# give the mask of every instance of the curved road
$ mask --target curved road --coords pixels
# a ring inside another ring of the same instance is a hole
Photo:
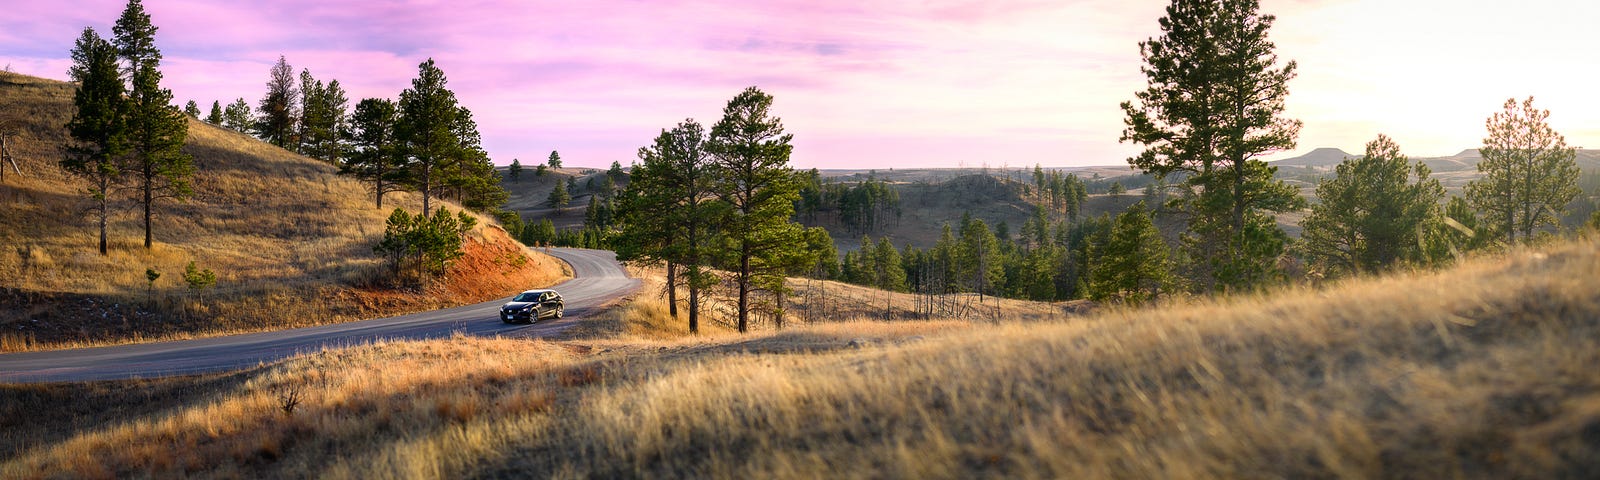
[[[0,382],[87,381],[201,373],[246,368],[323,348],[360,344],[379,339],[422,339],[447,337],[458,331],[468,335],[546,337],[556,334],[575,324],[575,320],[595,312],[598,308],[637,288],[639,280],[628,278],[610,251],[576,249],[551,249],[549,253],[573,266],[574,278],[553,287],[562,293],[566,307],[566,318],[530,324],[505,324],[498,319],[497,310],[507,299],[401,316],[296,329],[187,340],[78,349],[0,354]]]

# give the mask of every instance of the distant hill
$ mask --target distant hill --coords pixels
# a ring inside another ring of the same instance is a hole
[[[110,256],[98,256],[83,183],[58,167],[74,87],[70,83],[0,72],[0,114],[20,120],[22,127],[10,145],[24,175],[8,171],[0,188],[0,351],[27,348],[30,342],[123,342],[135,338],[200,335],[330,323],[485,300],[555,280],[561,273],[559,261],[537,254],[527,254],[530,261],[514,261],[526,251],[486,219],[468,241],[467,255],[447,279],[421,291],[390,290],[374,282],[385,266],[372,250],[393,207],[420,210],[420,197],[407,193],[388,195],[383,211],[375,208],[365,185],[336,174],[336,167],[271,146],[250,136],[191,119],[186,149],[198,166],[192,199],[159,204],[154,225],[156,244],[149,252],[142,247],[142,230],[131,201],[124,201],[110,220]],[[182,279],[185,267],[190,262],[217,273],[217,287],[201,292],[190,291]],[[146,279],[146,268],[161,274],[153,284]]]
[[[1324,147],[1315,149],[1301,156],[1270,162],[1274,165],[1310,167],[1333,167],[1348,158],[1354,158],[1360,156],[1350,154],[1338,148]]]

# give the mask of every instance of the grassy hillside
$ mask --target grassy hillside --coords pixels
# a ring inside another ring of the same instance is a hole
[[[643,301],[614,313],[625,328],[565,341],[469,338],[371,345],[328,351],[234,374],[147,381],[0,387],[0,476],[296,476],[453,478],[461,476],[830,478],[841,477],[1172,478],[1213,477],[1573,478],[1600,470],[1600,373],[1591,367],[1600,356],[1600,241],[1591,239],[1468,262],[1450,271],[1414,273],[1148,310],[1104,312],[1091,318],[1021,321],[840,322],[742,336],[714,331],[693,339],[675,333],[657,307]],[[289,392],[300,392],[300,404],[284,409]]]
[[[424,291],[393,291],[374,282],[383,265],[370,248],[382,234],[388,210],[375,210],[364,186],[337,174],[333,166],[293,154],[239,133],[191,119],[186,150],[196,158],[195,195],[186,201],[159,204],[154,223],[156,244],[150,251],[142,248],[142,231],[133,201],[123,201],[110,223],[111,254],[100,257],[83,185],[57,166],[71,113],[72,84],[0,72],[0,108],[25,120],[13,152],[26,176],[6,175],[0,194],[0,314],[0,351],[70,343],[119,342],[137,339],[214,334],[338,322],[485,300],[529,287],[550,284],[562,275],[558,260],[522,250],[497,227],[484,226],[470,236],[467,256],[444,281]],[[216,289],[190,292],[181,276],[189,261],[218,274]],[[420,209],[420,198],[409,193],[389,196],[386,206]],[[153,286],[144,277],[147,267],[162,273]]]
[[[549,219],[560,230],[579,229],[583,227],[585,209],[602,187],[605,174],[604,170],[585,168],[566,168],[549,170],[545,175],[536,176],[533,168],[525,168],[518,180],[512,181],[501,167],[501,186],[509,192],[510,196],[504,208],[519,213],[524,221],[535,223],[543,219]],[[566,182],[570,179],[575,180],[577,188],[568,191],[571,196],[570,204],[559,213],[545,204],[556,182]],[[592,178],[597,187],[592,191],[586,187]],[[618,187],[626,186],[625,182]]]

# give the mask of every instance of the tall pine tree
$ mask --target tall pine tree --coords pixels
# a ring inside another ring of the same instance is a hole
[[[1122,103],[1127,127],[1120,140],[1145,145],[1145,150],[1128,162],[1145,172],[1157,175],[1187,174],[1182,185],[1192,193],[1175,203],[1191,222],[1183,242],[1191,257],[1199,261],[1196,274],[1204,287],[1227,289],[1251,288],[1276,277],[1276,259],[1284,250],[1288,237],[1276,224],[1272,213],[1298,210],[1304,203],[1293,187],[1272,178],[1276,169],[1259,158],[1267,154],[1293,148],[1302,122],[1282,117],[1288,81],[1295,77],[1296,64],[1291,61],[1281,67],[1267,34],[1275,17],[1258,14],[1258,0],[1173,0],[1160,22],[1163,35],[1140,43],[1148,86],[1131,102]]]
[[[722,119],[713,126],[708,147],[714,162],[714,190],[730,211],[722,224],[725,236],[731,244],[729,262],[738,291],[738,331],[748,332],[751,287],[757,282],[775,275],[782,278],[784,266],[775,260],[783,248],[803,243],[803,229],[791,220],[800,185],[798,177],[788,165],[792,135],[784,133],[781,119],[770,115],[773,97],[752,86],[728,102]]]
[[[640,164],[636,167],[631,181],[619,200],[621,231],[616,241],[619,258],[667,265],[672,315],[677,316],[676,283],[680,277],[689,290],[688,317],[690,333],[698,333],[701,291],[715,283],[716,277],[706,268],[713,245],[715,219],[721,215],[718,204],[711,199],[710,159],[707,153],[705,130],[699,123],[689,118],[671,130],[663,130],[652,145],[639,149]]]
[[[172,103],[172,91],[159,87],[163,76],[159,69],[161,54],[154,44],[155,27],[139,0],[131,0],[114,27],[114,43],[131,73],[128,94],[128,136],[132,152],[131,170],[143,215],[144,247],[148,249],[153,247],[152,219],[155,203],[163,199],[185,199],[192,193],[190,182],[194,172],[192,157],[181,150],[187,138],[188,117]]]
[[[259,137],[282,148],[291,148],[298,111],[296,102],[299,95],[291,67],[286,63],[286,58],[281,55],[276,64],[272,67],[267,85],[267,90],[259,104],[260,117],[255,123],[254,127]]]
[[[74,115],[66,126],[73,141],[66,148],[66,156],[60,163],[66,171],[87,181],[90,185],[87,192],[95,202],[90,210],[96,215],[99,234],[99,251],[102,256],[108,253],[107,227],[113,192],[122,186],[124,179],[122,157],[128,150],[127,137],[125,89],[119,73],[117,49],[90,28],[85,28],[71,54],[74,63],[69,72],[77,87],[74,94]]]
[[[383,198],[386,194],[403,190],[405,170],[395,130],[397,111],[393,102],[387,99],[368,98],[362,100],[356,105],[351,123],[350,140],[352,149],[349,160],[341,166],[341,172],[371,184],[376,208],[383,209]]]
[[[448,89],[446,76],[436,65],[434,59],[430,58],[419,65],[418,77],[412,80],[412,87],[401,92],[399,104],[399,121],[395,130],[411,172],[408,176],[413,187],[423,194],[424,211],[430,211],[432,198],[442,179],[438,175],[437,168],[459,153],[462,144],[456,134],[457,120],[460,110],[454,93]]]
[[[1468,184],[1466,193],[1468,201],[1485,215],[1484,222],[1504,237],[1508,245],[1530,240],[1541,226],[1557,226],[1566,207],[1580,191],[1576,183],[1579,173],[1575,160],[1576,149],[1567,146],[1563,136],[1548,125],[1549,111],[1533,107],[1533,96],[1520,105],[1515,99],[1507,99],[1502,112],[1494,114],[1486,122],[1488,133],[1481,151],[1484,159],[1476,166],[1483,177]]]

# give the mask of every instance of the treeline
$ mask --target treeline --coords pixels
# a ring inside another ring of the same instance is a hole
[[[254,109],[241,97],[225,108],[216,100],[203,121],[255,136],[274,145],[338,166],[341,173],[360,179],[369,186],[376,208],[383,208],[383,196],[398,191],[413,191],[423,194],[425,212],[432,211],[432,198],[450,199],[478,212],[493,213],[504,204],[509,195],[499,184],[499,175],[485,150],[471,111],[458,103],[454,93],[448,89],[446,76],[431,58],[419,65],[418,77],[395,99],[365,97],[352,106],[338,79],[320,80],[305,68],[297,75],[282,55],[270,70],[266,90]],[[191,100],[189,114],[198,116],[199,109]]]
[[[812,169],[802,174],[800,200],[796,207],[796,214],[810,224],[817,224],[821,221],[831,221],[843,227],[852,234],[874,233],[891,223],[897,224],[901,214],[899,193],[886,182],[875,179],[875,172],[863,181],[851,183],[839,182],[823,178],[817,169]]]
[[[967,214],[955,228],[947,224],[933,247],[922,249],[907,245],[897,250],[887,237],[876,241],[864,235],[859,249],[845,253],[836,277],[841,281],[893,291],[915,293],[932,297],[966,293],[1045,301],[1085,298],[1099,300],[1144,301],[1172,291],[1176,285],[1167,245],[1142,202],[1121,214],[1052,221],[1046,208],[1039,205],[1020,231],[1013,233],[1004,222],[992,226]],[[962,305],[926,298],[919,302],[919,312],[927,316],[960,315]]]

